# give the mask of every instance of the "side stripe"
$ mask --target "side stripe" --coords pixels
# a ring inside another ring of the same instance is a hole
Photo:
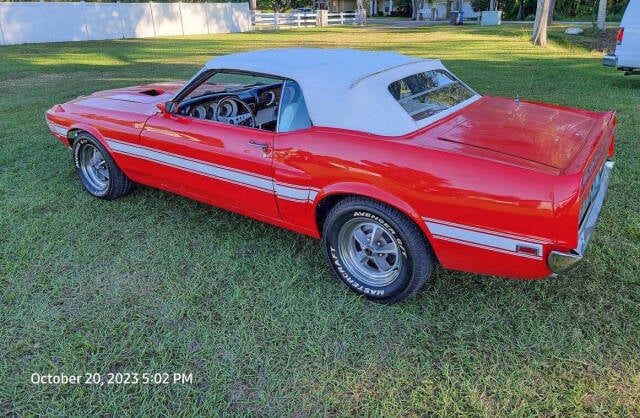
[[[212,177],[237,183],[251,187],[268,191],[273,191],[273,186],[272,181],[264,178],[239,172],[198,161],[176,156],[177,155],[157,151],[111,140],[107,140],[108,144],[114,151],[129,155],[138,157],[194,172]]]
[[[319,192],[315,189],[283,183],[274,183],[270,177],[233,169],[194,159],[189,158],[166,152],[159,151],[146,147],[126,143],[111,139],[107,139],[108,144],[114,152],[140,158],[198,174],[230,182],[262,191],[275,194],[280,198],[302,203],[312,202]]]
[[[300,186],[289,185],[284,183],[277,182],[275,185],[275,191],[279,198],[299,202],[307,202],[312,203],[315,199],[318,193],[318,191],[314,189],[305,188]]]
[[[275,191],[278,196],[284,198],[291,200],[300,201],[308,201],[309,197],[309,189],[298,188],[288,187],[280,183],[275,183]]]
[[[68,132],[68,129],[60,125],[54,123],[47,120],[47,122],[49,129],[53,132],[58,134],[59,135],[66,136]]]
[[[494,231],[488,230],[427,218],[422,218],[434,238],[466,245],[528,258],[541,259],[543,254],[543,246],[544,242],[510,234],[504,234]],[[537,255],[518,251],[522,247],[536,251]]]

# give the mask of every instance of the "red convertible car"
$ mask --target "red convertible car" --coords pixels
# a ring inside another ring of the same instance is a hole
[[[511,99],[479,95],[446,69],[439,60],[423,59],[390,52],[373,52],[339,49],[276,49],[242,53],[213,58],[187,83],[162,83],[104,91],[56,105],[45,113],[50,131],[72,151],[75,168],[87,192],[98,198],[115,199],[130,192],[135,183],[163,189],[321,239],[327,259],[335,275],[354,291],[378,302],[394,303],[412,296],[423,286],[437,261],[445,268],[476,273],[526,279],[547,277],[575,265],[583,256],[604,201],[613,164],[615,113],[588,111]]]

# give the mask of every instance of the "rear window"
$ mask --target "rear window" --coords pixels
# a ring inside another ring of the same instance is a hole
[[[421,120],[454,106],[474,96],[474,92],[445,70],[434,70],[416,74],[391,83],[388,88],[392,95],[414,120]]]

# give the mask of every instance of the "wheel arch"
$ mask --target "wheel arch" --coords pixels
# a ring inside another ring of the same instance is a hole
[[[69,146],[72,147],[79,133],[85,132],[85,133],[89,134],[99,141],[103,147],[109,151],[109,153],[113,155],[113,153],[106,140],[99,130],[92,126],[84,124],[76,124],[71,126],[68,130],[67,134],[67,138],[69,142]]]
[[[431,246],[431,241],[429,232],[420,215],[411,205],[396,195],[372,185],[359,183],[338,183],[322,189],[318,195],[314,211],[315,223],[320,237],[322,237],[323,226],[327,216],[332,207],[342,200],[348,197],[362,197],[383,203],[397,210],[414,222],[423,233],[425,239]]]
[[[75,141],[80,133],[85,133],[90,135],[96,139],[106,150],[107,152],[114,161],[116,165],[128,178],[132,179],[132,176],[129,170],[123,169],[120,159],[120,155],[111,148],[107,140],[98,129],[90,125],[84,124],[74,124],[68,129],[67,136],[70,148],[73,149]]]

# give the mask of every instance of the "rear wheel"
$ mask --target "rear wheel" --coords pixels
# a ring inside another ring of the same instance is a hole
[[[108,152],[100,142],[92,136],[87,133],[79,133],[73,145],[73,154],[76,171],[86,191],[96,197],[109,200],[115,199],[130,193],[134,185],[119,168]]]
[[[422,287],[433,269],[434,259],[430,248],[422,232],[412,221],[399,211],[383,203],[360,197],[350,197],[341,201],[332,208],[325,221],[323,229],[323,244],[326,256],[336,276],[354,291],[374,301],[391,304],[402,301],[415,295]]]

